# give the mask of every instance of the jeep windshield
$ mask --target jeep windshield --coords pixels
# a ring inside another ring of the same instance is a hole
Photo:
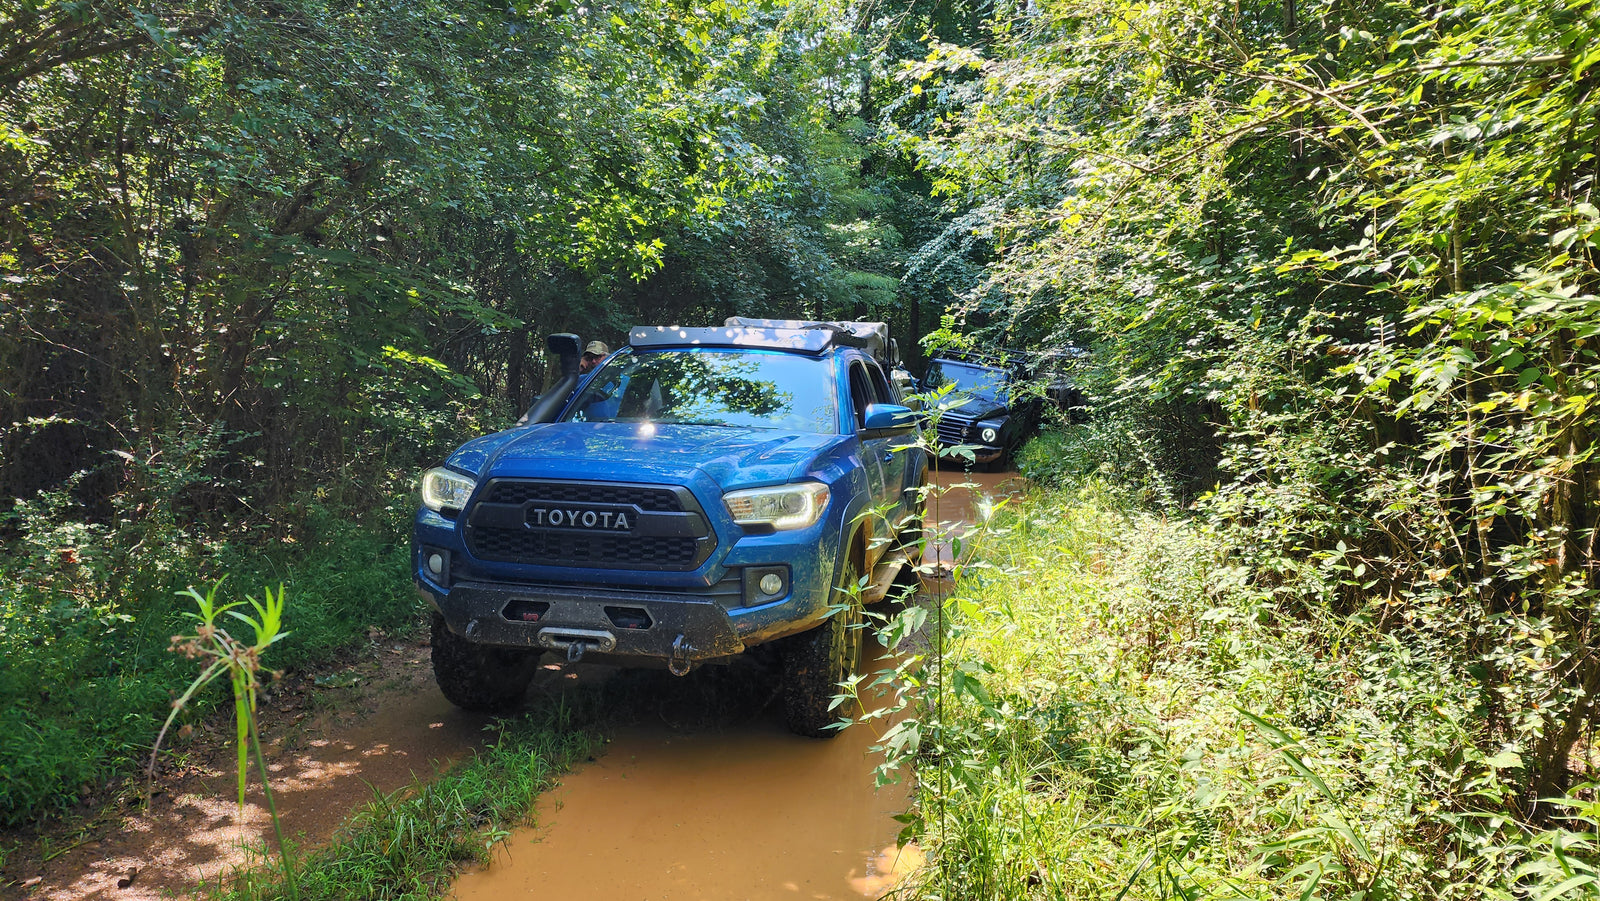
[[[831,368],[822,360],[789,353],[766,351],[686,349],[619,353],[598,372],[566,410],[562,422],[619,422],[698,425],[829,433],[837,431],[837,406]]]
[[[1006,398],[1005,386],[1006,374],[1003,370],[946,360],[935,360],[929,363],[924,384],[935,389],[950,386],[953,393],[969,397],[976,397],[1004,402]]]

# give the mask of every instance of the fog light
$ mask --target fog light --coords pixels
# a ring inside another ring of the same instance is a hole
[[[759,587],[762,593],[768,595],[778,595],[783,589],[783,580],[777,573],[768,573],[761,578],[759,582]]]
[[[438,576],[442,574],[444,566],[444,560],[442,554],[438,553],[433,553],[427,557],[427,567],[431,575]]]
[[[997,438],[997,431],[992,428],[984,428],[981,433],[981,438],[985,443],[994,444]]]

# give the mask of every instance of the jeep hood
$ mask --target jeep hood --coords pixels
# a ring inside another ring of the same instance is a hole
[[[694,425],[648,425],[637,423],[608,423],[557,422],[514,431],[487,455],[481,446],[466,445],[452,460],[452,464],[478,472],[480,477],[518,477],[657,482],[685,484],[696,469],[713,479],[724,490],[745,486],[781,483],[801,477],[818,455],[844,439],[839,435]],[[478,457],[479,466],[470,466],[468,457]]]
[[[964,418],[969,418],[974,421],[1004,417],[1007,413],[1007,408],[1005,404],[994,399],[980,396],[973,396],[960,405],[950,411]]]

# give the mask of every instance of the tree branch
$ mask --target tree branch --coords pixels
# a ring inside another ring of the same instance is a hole
[[[1388,146],[1389,142],[1367,118],[1358,110],[1342,101],[1325,90],[1290,78],[1263,73],[1247,72],[1218,65],[1199,60],[1194,60],[1171,54],[1165,54],[1172,60],[1223,74],[1286,86],[1324,100],[1352,117],[1371,133],[1380,146]]]
[[[45,55],[14,71],[6,72],[0,69],[0,88],[10,89],[35,76],[58,67],[83,60],[111,55],[145,44],[154,44],[149,34],[139,34],[118,40],[82,45],[72,49],[64,49],[53,55]],[[175,36],[190,37],[202,34],[215,26],[215,20],[209,18],[196,24],[172,31]]]

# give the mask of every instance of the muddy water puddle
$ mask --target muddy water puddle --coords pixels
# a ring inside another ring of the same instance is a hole
[[[948,574],[953,565],[970,552],[964,540],[977,524],[988,519],[1005,504],[1012,503],[1026,488],[1027,482],[1014,472],[965,472],[945,468],[931,473],[936,488],[926,496],[925,522],[929,525],[928,539],[924,547],[923,590],[930,595],[949,588]]]
[[[898,853],[894,816],[909,805],[909,785],[904,782],[874,791],[872,728],[859,724],[832,740],[803,739],[788,734],[778,718],[766,717],[734,731],[676,734],[656,728],[630,728],[618,734],[598,761],[576,772],[539,802],[538,827],[518,830],[498,850],[489,868],[466,874],[457,882],[453,896],[461,901],[540,897],[618,901],[654,899],[855,899],[879,897],[912,862],[916,852]]]

